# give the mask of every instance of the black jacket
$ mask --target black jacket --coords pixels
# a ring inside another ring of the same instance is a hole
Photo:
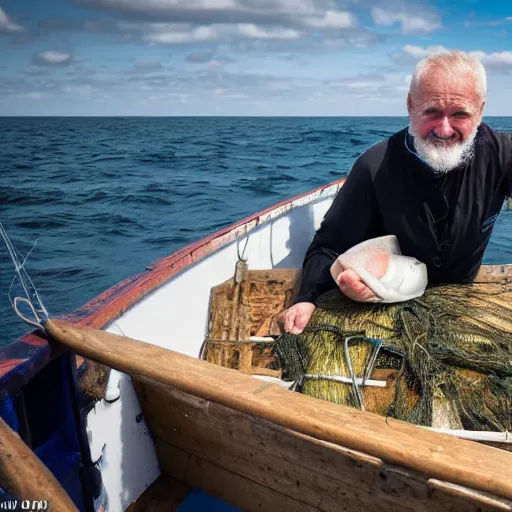
[[[495,132],[485,124],[480,124],[475,141],[474,156],[469,162],[441,176],[435,173],[410,150],[412,142],[406,129],[369,148],[356,162],[325,216],[305,256],[300,289],[294,303],[305,301],[314,303],[319,295],[336,286],[328,270],[338,255],[364,240],[385,235],[396,235],[403,254],[414,257],[426,264],[430,283],[471,282],[478,271],[495,222],[506,196],[512,194],[512,134]]]

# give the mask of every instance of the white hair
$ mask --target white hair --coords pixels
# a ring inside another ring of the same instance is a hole
[[[411,79],[410,90],[412,91],[417,89],[420,83],[428,74],[432,69],[440,69],[455,82],[461,80],[461,76],[468,73],[474,76],[477,93],[482,100],[486,98],[487,82],[485,68],[478,59],[466,53],[456,50],[447,50],[441,52],[435,53],[423,59],[417,64]]]

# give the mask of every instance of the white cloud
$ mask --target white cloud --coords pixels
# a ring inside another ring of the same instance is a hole
[[[268,83],[263,86],[265,90],[270,91],[290,91],[293,89],[291,84],[289,82],[282,80],[276,80],[276,81]]]
[[[414,65],[422,59],[430,55],[448,50],[444,47],[439,45],[435,46],[430,46],[425,48],[418,46],[408,44],[403,47],[403,49],[392,54],[391,55],[392,60],[401,65]]]
[[[353,76],[345,77],[338,79],[325,82],[330,88],[347,90],[353,92],[359,92],[371,90],[376,90],[387,82],[388,78],[382,75],[374,74],[361,74]]]
[[[401,24],[402,33],[406,34],[415,33],[429,33],[441,28],[441,21],[438,15],[434,13],[424,14],[414,14],[399,10],[388,10],[378,7],[373,7],[371,13],[375,24],[381,26],[392,26],[397,23]]]
[[[350,30],[337,35],[337,37],[328,36],[324,38],[324,41],[319,45],[328,50],[366,48],[381,42],[385,39],[383,36],[367,30],[359,29],[357,30]]]
[[[339,29],[343,29],[354,28],[358,26],[358,22],[356,16],[352,13],[348,11],[339,11],[327,10],[322,16],[310,17],[304,18],[304,24],[316,28]]]
[[[512,73],[512,52],[507,51],[487,53],[480,50],[476,50],[467,52],[471,55],[480,60],[488,72],[491,71],[500,74],[507,74]],[[414,65],[423,58],[433,54],[449,50],[445,47],[441,46],[434,46],[422,47],[408,44],[404,46],[402,50],[396,52],[391,55],[392,60],[401,65]]]
[[[472,27],[497,27],[505,24],[507,20],[507,19],[503,20],[499,19],[501,20],[481,21],[477,21],[467,20],[463,23],[465,28]]]
[[[206,63],[211,61],[213,57],[214,52],[212,51],[196,51],[191,53],[187,56],[185,60],[188,62],[193,63]]]
[[[132,69],[136,72],[147,72],[145,73],[161,71],[165,68],[164,67],[161,62],[155,59],[147,58],[140,58],[135,61]]]
[[[508,51],[488,53],[481,51],[477,51],[468,52],[482,62],[487,71],[494,71],[492,72],[507,74],[512,72],[512,52]]]
[[[474,51],[469,53],[483,62],[483,64],[492,65],[499,65],[512,66],[512,52],[507,51],[490,53],[486,53],[482,51]]]
[[[352,89],[357,90],[374,88],[375,86],[374,82],[368,81],[354,81],[356,82],[347,83],[346,86],[348,89]]]
[[[213,69],[220,69],[225,67],[226,66],[226,62],[221,60],[213,59],[207,63],[208,68]]]
[[[183,44],[210,41],[228,42],[248,40],[253,47],[260,41],[273,41],[277,43],[307,38],[314,32],[323,36],[339,47],[354,46],[349,40],[359,42],[364,39],[365,43],[370,41],[368,29],[360,27],[356,15],[350,11],[337,9],[337,0],[148,0],[143,2],[139,0],[71,0],[84,7],[107,12],[117,18],[112,31],[124,33],[128,38],[155,44]],[[109,28],[101,24],[92,22],[87,25],[88,31],[102,31]]]
[[[3,9],[0,6],[0,33],[13,33],[20,32],[24,30],[22,26],[14,23],[11,21]]]
[[[405,104],[408,89],[407,76],[402,73],[393,73],[382,74],[364,73],[325,82],[325,88],[329,91],[325,99],[334,98],[340,95],[347,97],[365,101],[370,100],[381,99],[385,101],[400,101]]]
[[[272,21],[277,16],[287,15],[310,16],[324,10],[333,8],[334,0],[214,0],[147,0],[143,2],[139,0],[73,0],[79,5],[90,8],[127,15],[136,15],[150,19],[170,21],[200,23],[208,20],[212,23],[227,22],[233,23],[240,22],[250,22],[259,19],[258,24],[264,20]]]
[[[72,59],[72,55],[69,53],[49,50],[38,53],[33,56],[32,62],[37,65],[54,66],[65,66],[71,63]]]
[[[119,30],[134,37],[153,44],[174,45],[222,40],[226,41],[234,39],[265,40],[295,40],[301,38],[301,32],[295,29],[276,26],[269,26],[265,27],[254,24],[214,24],[207,26],[196,26],[184,23],[152,23],[118,22],[117,26]]]
[[[92,98],[94,91],[91,85],[87,84],[82,85],[71,85],[62,87],[63,92],[80,98]]]
[[[289,40],[299,39],[301,34],[297,30],[278,27],[274,27],[266,28],[258,26],[254,24],[238,24],[237,29],[240,34],[251,39],[266,39]]]
[[[37,91],[30,91],[32,92],[16,94],[16,96],[21,99],[25,99],[37,101],[41,100],[45,97],[45,93]]]
[[[226,65],[236,62],[233,58],[226,56],[218,56],[214,58],[213,57],[208,61],[207,62],[207,67],[212,70],[218,70],[226,67]]]
[[[193,28],[188,26],[183,26],[179,27],[175,25],[167,28],[165,26],[157,27],[157,30],[144,34],[142,39],[150,43],[169,44],[182,44],[196,42],[212,41],[218,38],[218,33],[214,28],[206,26],[197,27]]]

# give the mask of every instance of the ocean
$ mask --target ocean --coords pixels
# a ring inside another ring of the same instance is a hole
[[[123,279],[141,271],[150,263],[268,206],[345,176],[355,160],[366,148],[407,125],[407,118],[212,118],[120,118],[0,118],[0,219],[16,247],[24,256],[32,249],[26,267],[50,313],[56,315],[71,311]],[[5,250],[0,242],[0,344],[10,343],[29,329],[13,312],[7,293],[15,272]],[[491,242],[485,256],[485,263],[512,263],[512,212],[503,212],[497,220]],[[494,129],[512,131],[512,118],[485,118]]]

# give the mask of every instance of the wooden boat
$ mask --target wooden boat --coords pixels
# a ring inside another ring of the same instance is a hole
[[[512,456],[508,434],[491,433],[477,442],[460,438],[464,432],[438,432],[294,393],[279,385],[279,371],[270,353],[278,314],[290,303],[305,250],[343,180],[278,204],[150,265],[147,270],[114,286],[72,314],[46,322],[45,333],[34,332],[0,350],[0,413],[4,434],[0,439],[0,488],[23,500],[50,500],[57,494],[34,495],[46,488],[60,492],[59,510],[115,511],[162,510],[183,510],[188,499],[199,491],[241,510],[331,511],[348,510],[512,510]],[[512,281],[512,265],[481,267],[479,281]],[[11,465],[15,453],[30,463]],[[36,475],[46,483],[38,487],[29,475]]]

